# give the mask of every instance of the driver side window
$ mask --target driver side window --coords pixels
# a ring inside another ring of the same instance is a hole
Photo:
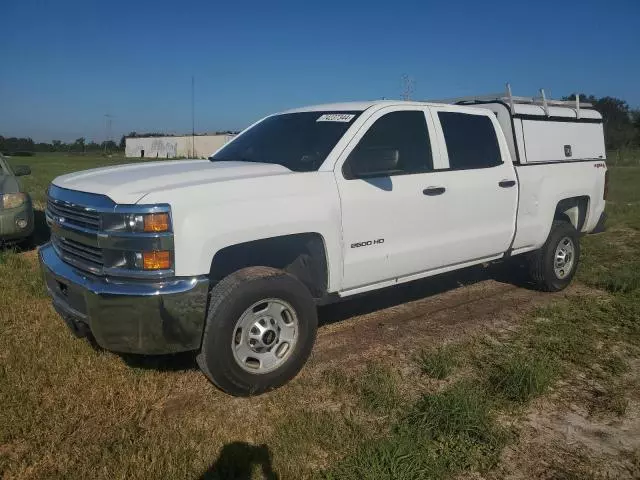
[[[420,111],[398,111],[386,114],[375,121],[348,157],[343,167],[343,174],[346,179],[369,178],[422,173],[433,171],[433,160],[427,126],[424,113]]]

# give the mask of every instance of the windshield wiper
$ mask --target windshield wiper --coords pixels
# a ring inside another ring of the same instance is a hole
[[[244,162],[263,163],[261,162],[257,162],[254,160],[245,157],[233,158],[224,158],[222,159],[211,156],[209,159],[211,161],[233,161]]]

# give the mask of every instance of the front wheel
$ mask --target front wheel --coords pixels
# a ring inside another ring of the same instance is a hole
[[[553,222],[551,230],[545,244],[538,250],[530,254],[529,261],[529,267],[531,278],[539,289],[550,292],[560,291],[568,286],[575,274],[579,262],[580,252],[579,236],[572,224],[565,221],[557,220]]]
[[[314,343],[317,326],[317,314],[314,301],[307,288],[293,276],[283,271],[266,267],[250,267],[231,274],[215,286],[211,293],[201,351],[197,358],[198,364],[207,377],[221,389],[233,395],[244,396],[262,393],[282,385],[294,377],[306,362]]]

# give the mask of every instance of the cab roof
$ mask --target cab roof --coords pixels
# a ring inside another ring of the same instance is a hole
[[[395,106],[399,105],[430,106],[447,105],[451,106],[479,108],[489,109],[494,102],[470,103],[458,104],[441,101],[430,102],[395,100],[375,100],[371,101],[346,102],[314,105],[287,110],[280,113],[291,113],[321,111],[337,112],[342,111],[363,111],[375,106]],[[549,115],[546,115],[544,108],[540,105],[514,104],[514,112],[509,112],[518,115],[527,115],[545,117],[559,117],[576,118],[578,114],[575,109],[569,105],[565,106],[549,106],[548,111]],[[592,108],[584,108],[579,111],[582,118],[597,119],[603,119],[599,112]]]
[[[313,105],[286,110],[280,113],[291,113],[315,111],[363,111],[371,107],[376,106],[407,105],[432,105],[431,103],[414,101],[392,100],[375,100],[371,101],[347,102]]]

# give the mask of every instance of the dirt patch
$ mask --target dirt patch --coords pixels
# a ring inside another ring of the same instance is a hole
[[[415,352],[417,347],[430,347],[470,338],[477,333],[516,328],[520,321],[528,312],[557,298],[584,293],[590,290],[583,286],[575,284],[563,292],[556,294],[549,294],[492,279],[481,279],[482,272],[476,272],[471,284],[466,286],[457,279],[458,285],[451,285],[451,278],[445,278],[439,286],[440,278],[430,279],[424,283],[401,287],[395,287],[395,291],[380,292],[381,297],[363,297],[328,307],[320,311],[320,320],[330,318],[335,322],[320,327],[310,366],[336,364],[347,367],[381,355],[404,355],[409,352]],[[378,310],[368,311],[373,303],[384,303],[385,296],[395,296],[396,303]],[[441,285],[442,291],[433,293]],[[364,314],[356,314],[363,310]],[[357,315],[349,316],[352,312]]]
[[[637,388],[640,371],[635,364],[621,382],[629,387],[625,395],[627,403],[624,414],[619,416],[612,413],[593,415],[591,411],[591,404],[594,400],[594,387],[580,375],[568,382],[560,382],[551,394],[534,402],[518,424],[519,437],[517,442],[504,450],[499,467],[488,475],[486,480],[501,479],[522,480],[531,478],[548,479],[592,479],[603,480],[640,478],[640,393]]]
[[[640,404],[636,403],[630,404],[629,413],[622,419],[597,419],[590,417],[585,410],[577,406],[567,409],[546,401],[540,401],[528,414],[520,430],[518,442],[504,451],[499,467],[485,478],[490,479],[502,479],[521,480],[534,478],[543,479],[640,479]]]

